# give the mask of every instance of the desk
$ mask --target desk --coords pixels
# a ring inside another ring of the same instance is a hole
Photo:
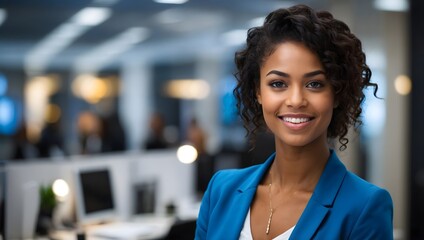
[[[99,225],[92,225],[85,228],[83,232],[85,232],[85,240],[103,240],[107,239],[138,240],[147,240],[163,238],[167,235],[171,227],[176,220],[176,217],[166,216],[159,216],[154,215],[150,216],[143,216],[137,217],[125,222],[117,222]],[[67,240],[77,240],[77,231],[61,230],[56,230],[49,235],[50,239]]]

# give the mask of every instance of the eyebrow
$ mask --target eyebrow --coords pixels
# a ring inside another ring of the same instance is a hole
[[[304,75],[305,78],[309,78],[317,75],[324,74],[325,76],[325,72],[322,70],[315,70],[317,71],[313,71],[305,74]],[[267,76],[273,74],[284,77],[289,77],[290,75],[284,72],[275,70],[273,70],[269,72],[265,75]]]

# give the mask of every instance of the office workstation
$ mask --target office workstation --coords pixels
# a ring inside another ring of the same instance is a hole
[[[78,234],[84,234],[88,237],[99,238],[115,237],[125,239],[145,239],[166,237],[173,225],[182,221],[194,220],[197,216],[198,204],[195,193],[195,187],[193,183],[195,169],[193,165],[181,163],[177,158],[176,149],[171,149],[144,153],[127,153],[108,155],[84,157],[75,157],[50,161],[36,161],[24,164],[11,164],[6,166],[6,220],[5,225],[6,239],[31,239],[35,237],[39,204],[38,192],[40,186],[51,184],[57,179],[63,179],[69,186],[69,193],[58,202],[54,209],[52,219],[52,227],[46,235],[59,236],[75,240]],[[168,209],[171,204],[176,208]]]

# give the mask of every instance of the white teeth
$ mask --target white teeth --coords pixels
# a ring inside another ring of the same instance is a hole
[[[306,122],[310,120],[309,118],[296,118],[288,117],[284,117],[283,119],[284,121],[296,124],[302,123]]]

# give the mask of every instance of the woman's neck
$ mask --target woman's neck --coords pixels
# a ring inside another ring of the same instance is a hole
[[[314,188],[319,179],[327,161],[330,155],[329,148],[325,141],[325,144],[312,144],[302,147],[295,147],[283,145],[276,146],[276,154],[275,159],[270,169],[270,173],[268,181],[272,182],[274,186],[278,186],[282,189],[285,189],[289,191],[296,191],[300,190],[309,191],[313,191]]]

